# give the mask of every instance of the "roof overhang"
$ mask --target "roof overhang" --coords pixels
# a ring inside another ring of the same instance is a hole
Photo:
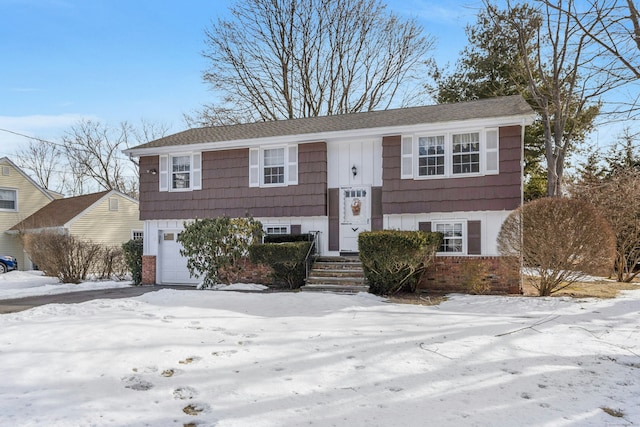
[[[385,127],[378,127],[326,132],[295,134],[269,137],[188,144],[180,144],[157,147],[137,148],[132,148],[122,151],[131,157],[138,157],[185,152],[216,151],[282,144],[293,144],[336,141],[370,138],[381,138],[387,136],[409,134],[419,132],[434,132],[454,129],[458,130],[475,129],[486,127],[523,126],[530,125],[535,120],[535,114],[520,115],[453,121],[447,121]]]

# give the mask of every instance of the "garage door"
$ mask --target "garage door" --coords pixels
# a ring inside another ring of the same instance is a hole
[[[177,237],[181,230],[160,230],[159,257],[158,265],[160,273],[159,283],[166,284],[193,284],[198,283],[198,279],[191,278],[186,265],[188,260],[180,255],[181,244],[177,241]]]

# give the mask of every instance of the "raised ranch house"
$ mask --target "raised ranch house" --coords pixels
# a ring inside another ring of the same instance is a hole
[[[143,281],[147,283],[193,283],[176,239],[186,220],[221,216],[240,217],[248,214],[263,222],[266,233],[296,233],[319,232],[319,251],[323,256],[357,252],[357,237],[361,231],[388,229],[440,231],[445,237],[433,273],[426,281],[437,287],[455,283],[466,260],[481,261],[489,270],[493,281],[505,291],[518,290],[518,283],[496,271],[498,253],[495,239],[506,216],[522,203],[523,128],[533,120],[534,112],[519,95],[471,102],[237,125],[191,129],[126,150],[128,154],[140,159],[140,218],[144,223]]]

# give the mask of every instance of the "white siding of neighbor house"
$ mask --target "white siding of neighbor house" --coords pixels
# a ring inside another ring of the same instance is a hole
[[[19,171],[10,164],[4,162],[0,162],[0,188],[4,189],[17,190],[17,206],[18,210],[16,212],[0,210],[0,255],[9,255],[17,258],[20,270],[31,269],[31,263],[25,252],[18,236],[5,233],[5,231],[34,213],[52,201],[46,195]],[[2,169],[7,168],[4,172],[8,170],[9,174],[5,175]]]
[[[144,222],[139,220],[139,204],[119,194],[108,194],[91,207],[86,211],[76,217],[69,225],[68,229],[70,234],[84,240],[89,240],[101,244],[118,246],[128,241],[132,238],[132,230],[143,230],[144,226]],[[110,198],[114,198],[118,200],[118,211],[110,210]]]
[[[428,214],[410,214],[384,215],[383,219],[384,229],[394,229],[411,231],[418,230],[419,222],[448,221],[480,221],[481,225],[481,252],[482,256],[498,256],[497,241],[497,237],[503,222],[512,211],[476,211],[471,212],[432,213]]]

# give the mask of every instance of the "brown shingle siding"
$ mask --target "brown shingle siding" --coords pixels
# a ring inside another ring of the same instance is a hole
[[[326,143],[299,144],[298,167],[299,184],[285,187],[257,188],[250,188],[248,174],[249,164],[248,159],[249,149],[239,149],[209,152],[204,152],[202,158],[203,190],[181,192],[158,192],[158,175],[148,175],[141,178],[141,219],[182,219],[212,217],[227,215],[232,217],[243,216],[248,213],[256,217],[291,216],[317,216],[326,214],[327,164]],[[158,156],[141,157],[141,171],[158,167]]]
[[[500,127],[500,174],[463,178],[426,179],[414,180],[400,178],[400,152],[401,136],[391,136],[383,138],[383,182],[382,201],[384,214],[420,213],[487,210],[513,210],[520,204],[520,167],[521,149],[520,126]]]

